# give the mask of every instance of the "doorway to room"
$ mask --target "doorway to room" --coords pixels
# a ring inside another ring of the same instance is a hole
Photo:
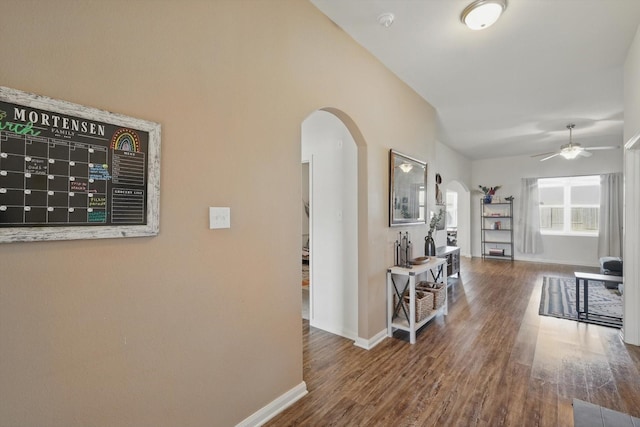
[[[447,229],[447,245],[456,246],[460,248],[460,256],[471,257],[470,229],[471,223],[470,213],[471,209],[470,202],[470,190],[463,184],[455,180],[446,184],[446,203],[447,221],[446,225]]]
[[[310,305],[309,301],[310,287],[310,224],[310,162],[306,161],[302,163],[301,171],[302,191],[302,231],[301,235],[302,255],[302,319],[310,320]]]
[[[447,246],[457,246],[458,214],[457,216],[458,199],[458,193],[447,189],[445,198],[446,202],[446,218]]]
[[[356,143],[344,123],[332,113],[320,110],[313,113],[302,122],[301,150],[303,198],[302,208],[308,207],[308,230],[304,229],[307,212],[303,212],[303,228],[301,233],[303,276],[308,265],[308,284],[302,286],[303,316],[307,315],[311,326],[351,339],[357,339],[358,331],[358,160]],[[308,310],[304,308],[308,298]],[[305,167],[308,171],[305,179]]]

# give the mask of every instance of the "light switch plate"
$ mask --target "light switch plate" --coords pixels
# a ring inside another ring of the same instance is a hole
[[[230,228],[230,207],[209,207],[209,218],[210,222],[209,229],[215,229]]]

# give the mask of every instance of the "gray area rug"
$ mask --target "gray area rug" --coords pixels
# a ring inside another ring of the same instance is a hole
[[[633,417],[629,415],[576,399],[573,400],[574,427],[640,427],[640,419]]]
[[[543,281],[542,292],[539,314],[549,316],[572,320],[577,320],[576,306],[576,293],[575,278],[545,276]],[[623,302],[622,297],[617,290],[606,289],[602,282],[589,282],[589,310],[590,314],[618,317],[622,318],[623,314]],[[580,290],[580,297],[583,301],[583,288],[581,285]]]

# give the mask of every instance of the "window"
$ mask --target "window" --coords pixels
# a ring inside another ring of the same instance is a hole
[[[540,228],[542,234],[591,235],[598,235],[599,219],[600,179],[598,175],[590,176],[538,179],[538,183],[540,207]]]

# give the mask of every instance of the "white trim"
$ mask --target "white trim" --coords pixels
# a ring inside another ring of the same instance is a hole
[[[555,264],[568,265],[590,267],[599,267],[599,264],[588,263],[571,261],[563,260],[552,259],[532,258],[522,257],[516,256],[518,257],[514,257],[514,261],[531,262],[536,263]],[[476,258],[480,258],[479,256]]]
[[[640,228],[637,221],[637,216],[640,211],[640,197],[638,196],[640,188],[640,150],[628,149],[625,152],[625,179],[624,246],[623,257],[628,260],[637,260],[640,253]],[[625,284],[624,291],[623,329],[625,343],[640,346],[640,314],[638,310],[640,303],[640,269],[636,263],[632,261],[624,264],[623,275]]]
[[[362,348],[366,350],[370,350],[384,340],[387,336],[387,328],[381,331],[369,339],[366,339],[358,337],[353,344],[358,347]]]
[[[261,426],[303,397],[308,393],[305,382],[304,381],[299,384],[285,393],[244,420],[237,424],[237,427],[256,427]]]
[[[314,246],[315,240],[313,231],[314,227],[314,219],[313,210],[315,205],[313,188],[314,160],[314,156],[313,153],[307,161],[309,168],[308,184],[309,186],[308,190],[309,202],[309,226],[308,230],[309,238],[309,257],[308,261],[309,269],[309,283],[308,287],[309,291],[309,321],[311,326],[314,326],[315,310],[314,306],[315,296],[315,282],[314,273],[315,275],[314,267],[315,263],[313,258],[316,252]]]
[[[334,328],[333,325],[326,325],[321,322],[315,322],[309,325],[315,328],[320,329],[326,332],[346,338],[352,340],[357,340],[357,335],[355,332],[340,328]]]
[[[633,150],[640,149],[640,131],[639,131],[625,143],[624,148],[627,150]]]

